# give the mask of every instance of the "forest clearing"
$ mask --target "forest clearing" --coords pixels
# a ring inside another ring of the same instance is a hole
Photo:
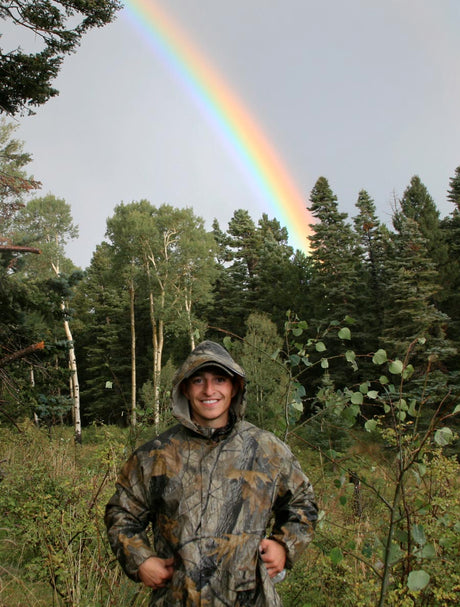
[[[17,429],[0,429],[0,455],[2,474],[0,501],[0,606],[5,607],[48,607],[52,606],[97,607],[123,604],[137,607],[148,605],[149,590],[126,579],[109,548],[103,523],[104,507],[113,490],[117,470],[133,446],[151,437],[153,428],[142,427],[134,438],[127,429],[101,426],[86,429],[84,445],[75,445],[70,428],[37,429],[32,423],[24,423]],[[352,606],[378,605],[379,601],[391,513],[384,501],[393,499],[396,485],[395,470],[395,450],[359,430],[350,445],[334,463],[306,444],[300,433],[291,436],[291,447],[311,479],[318,494],[321,515],[313,543],[279,588],[285,607]],[[460,596],[459,545],[460,526],[459,465],[454,457],[445,457],[438,446],[430,450],[412,471],[404,487],[404,500],[398,507],[389,559],[392,569],[385,605],[456,605]],[[415,577],[410,591],[407,585],[408,571],[423,570],[429,577],[428,585],[418,591]]]

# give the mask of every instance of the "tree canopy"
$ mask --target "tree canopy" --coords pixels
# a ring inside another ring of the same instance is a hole
[[[10,115],[32,113],[32,108],[43,104],[59,92],[51,84],[58,74],[65,55],[75,51],[79,44],[83,35],[90,29],[103,26],[112,21],[121,4],[118,0],[64,0],[9,0],[0,2],[0,19],[8,22],[13,26],[18,26],[31,33],[42,42],[42,48],[36,52],[25,52],[20,45],[11,49],[0,48],[0,113],[5,113]]]

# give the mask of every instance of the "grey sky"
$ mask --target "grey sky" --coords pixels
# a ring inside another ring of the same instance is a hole
[[[281,157],[308,205],[308,193],[320,175],[327,177],[342,210],[353,216],[358,192],[364,187],[375,200],[382,221],[389,220],[394,196],[400,197],[414,174],[419,174],[444,216],[452,210],[445,197],[449,182],[460,162],[460,0],[231,0],[157,0],[209,59],[257,121]],[[209,227],[215,216],[224,230],[235,209],[246,208],[256,222],[265,211],[272,218],[273,210],[256,196],[224,145],[195,104],[122,12],[114,24],[88,34],[76,54],[66,58],[56,85],[61,94],[37,110],[36,116],[21,119],[17,135],[34,158],[29,171],[44,184],[39,196],[51,192],[71,204],[74,218],[80,229],[80,238],[69,246],[68,253],[76,264],[86,267],[97,244],[104,239],[105,221],[118,203],[147,198],[156,206],[166,203],[181,207],[193,207],[196,214],[205,218]]]

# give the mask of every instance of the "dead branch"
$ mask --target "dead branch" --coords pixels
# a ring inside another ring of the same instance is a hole
[[[22,358],[38,350],[43,350],[45,346],[44,340],[43,341],[27,346],[27,347],[12,353],[0,359],[0,368],[1,368],[20,358]]]

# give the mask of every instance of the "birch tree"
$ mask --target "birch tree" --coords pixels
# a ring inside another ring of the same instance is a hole
[[[62,294],[59,304],[64,332],[67,343],[67,350],[69,374],[69,391],[72,404],[72,411],[75,441],[81,444],[80,388],[79,384],[76,352],[70,322],[70,316],[68,298],[72,293],[68,279],[75,267],[65,255],[65,246],[68,241],[78,236],[78,227],[73,223],[70,206],[63,200],[51,195],[41,198],[35,198],[28,202],[24,208],[19,211],[13,222],[13,232],[16,242],[21,242],[25,244],[39,246],[42,251],[41,255],[28,259],[22,270],[26,277],[39,277],[44,280],[47,276],[53,277],[66,283],[62,288]]]

